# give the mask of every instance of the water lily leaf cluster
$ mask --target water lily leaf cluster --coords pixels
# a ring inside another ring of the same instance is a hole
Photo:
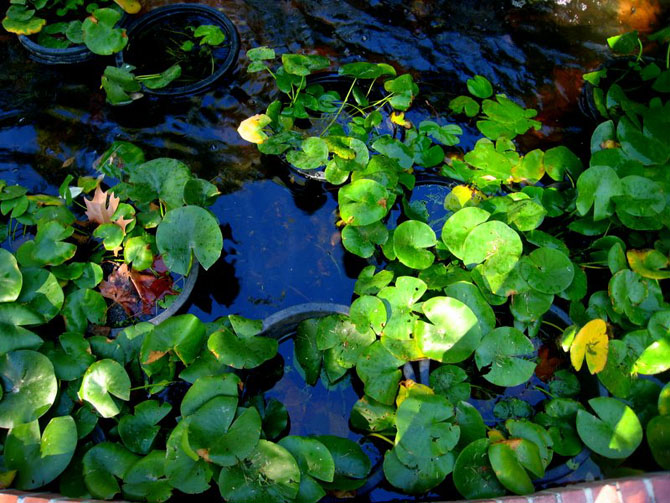
[[[116,1],[104,0],[96,2],[72,1],[49,2],[45,0],[20,0],[11,2],[2,21],[2,26],[6,31],[20,35],[35,35],[38,44],[48,48],[61,49],[83,44],[92,52],[99,55],[110,55],[120,51],[127,45],[128,39],[124,30],[118,26],[124,12],[130,14],[139,12],[141,5],[136,1],[114,0]]]

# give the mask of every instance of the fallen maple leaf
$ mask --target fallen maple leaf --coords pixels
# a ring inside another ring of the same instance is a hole
[[[92,201],[84,198],[84,200],[87,210],[85,213],[89,221],[94,223],[103,224],[112,222],[111,218],[118,207],[120,199],[108,191],[104,191],[97,185]]]
[[[129,219],[126,219],[122,216],[113,222],[117,225],[123,230],[124,234],[126,234],[126,226],[135,220],[133,218]]]
[[[143,311],[141,300],[135,287],[131,279],[131,273],[125,263],[113,270],[106,280],[101,282],[99,286],[100,293],[105,297],[120,305],[124,310],[128,316],[136,316]]]

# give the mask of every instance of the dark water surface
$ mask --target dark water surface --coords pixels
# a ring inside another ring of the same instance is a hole
[[[307,302],[350,303],[355,279],[363,264],[343,251],[336,226],[336,193],[327,187],[298,183],[284,168],[259,155],[255,146],[244,142],[235,131],[241,120],[262,111],[277,93],[266,75],[246,73],[245,50],[261,45],[273,46],[278,52],[301,51],[323,54],[340,63],[362,60],[391,63],[399,70],[413,73],[422,91],[409,118],[414,121],[446,117],[447,101],[465,91],[465,80],[480,73],[493,82],[495,89],[538,109],[545,128],[525,139],[524,150],[565,144],[583,153],[593,126],[577,108],[582,72],[594,68],[609,55],[604,38],[632,28],[647,32],[666,23],[669,1],[639,0],[367,0],[211,0],[204,2],[220,8],[236,23],[242,42],[239,65],[231,77],[206,94],[178,101],[145,99],[120,109],[107,106],[99,84],[105,60],[77,67],[52,68],[32,62],[13,36],[0,34],[0,178],[27,186],[33,191],[53,193],[68,173],[92,175],[92,162],[115,140],[131,141],[146,151],[147,159],[170,156],[185,161],[198,176],[212,180],[224,194],[212,208],[221,221],[225,239],[223,257],[207,274],[201,274],[188,310],[206,321],[231,313],[258,319],[295,304]],[[286,404],[295,423],[314,391],[295,381],[300,394],[286,391],[298,374],[288,366],[281,385],[274,391]],[[346,411],[316,411],[337,429],[342,429],[351,405],[347,402]],[[396,497],[393,493],[382,488],[369,498],[377,502]],[[467,149],[476,136],[466,134],[462,142]],[[177,2],[149,2],[151,6]]]
[[[541,0],[475,1],[319,0],[208,0],[208,4],[221,8],[236,24],[243,44],[240,61],[234,74],[209,93],[180,101],[145,99],[123,108],[109,108],[99,87],[99,76],[107,61],[66,68],[45,67],[31,61],[12,35],[0,35],[0,176],[11,183],[21,183],[36,191],[54,192],[67,173],[92,174],[92,162],[114,140],[129,140],[146,150],[147,158],[174,157],[183,160],[201,177],[213,180],[225,194],[214,207],[226,234],[224,260],[200,280],[191,311],[208,320],[231,312],[259,319],[289,305],[311,301],[349,302],[360,262],[345,255],[337,233],[334,193],[319,187],[308,191],[275,166],[262,161],[254,146],[242,141],[235,131],[241,120],[263,110],[276,93],[270,80],[262,74],[246,74],[245,50],[262,44],[277,48],[279,52],[303,50],[323,54],[340,63],[363,59],[388,62],[415,75],[422,90],[410,118],[418,120],[445,116],[448,100],[464,91],[464,82],[476,72],[489,78],[498,90],[538,108],[546,127],[538,134],[529,138],[527,148],[565,143],[580,151],[583,147],[581,132],[591,126],[576,107],[581,71],[595,67],[608,54],[603,39],[630,27],[647,30],[663,22],[664,9],[655,1]],[[465,136],[465,148],[475,139]],[[149,2],[152,7],[172,2]]]

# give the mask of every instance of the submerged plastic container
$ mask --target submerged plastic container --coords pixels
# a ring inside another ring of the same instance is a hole
[[[21,34],[18,39],[22,46],[28,51],[30,58],[42,64],[57,65],[62,65],[84,63],[93,60],[97,55],[91,52],[85,45],[81,44],[66,48],[50,48],[40,45],[27,36]]]
[[[143,93],[149,95],[172,97],[181,97],[205,92],[232,69],[237,60],[240,47],[240,39],[234,24],[226,15],[214,8],[199,4],[175,4],[155,9],[132,22],[127,28],[129,43],[127,47],[116,55],[116,62],[119,67],[126,63],[136,66],[139,58],[140,50],[136,48],[145,36],[153,30],[160,30],[161,25],[185,27],[190,23],[211,24],[219,27],[225,35],[225,40],[221,47],[217,47],[215,51],[220,51],[217,55],[216,67],[210,75],[189,85],[170,85],[161,89],[149,89],[143,85]],[[165,47],[165,40],[161,39],[158,43],[161,47]],[[140,66],[136,72],[141,74],[143,70]]]

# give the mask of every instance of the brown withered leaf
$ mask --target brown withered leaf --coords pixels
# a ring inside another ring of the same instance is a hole
[[[100,293],[105,297],[120,305],[124,310],[128,316],[136,316],[143,311],[143,307],[140,297],[131,280],[131,273],[128,269],[128,265],[124,263],[112,271],[107,280],[101,282],[99,286]]]
[[[151,314],[157,302],[162,299],[167,295],[174,295],[178,293],[172,289],[173,283],[172,277],[168,274],[161,274],[157,276],[151,273],[143,272],[138,272],[134,270],[130,272],[130,278],[142,302],[142,311],[146,314]]]
[[[94,223],[101,224],[110,223],[112,215],[114,214],[119,205],[120,199],[108,191],[103,191],[99,185],[96,189],[92,200],[84,199],[87,210],[85,213],[89,221]]]

